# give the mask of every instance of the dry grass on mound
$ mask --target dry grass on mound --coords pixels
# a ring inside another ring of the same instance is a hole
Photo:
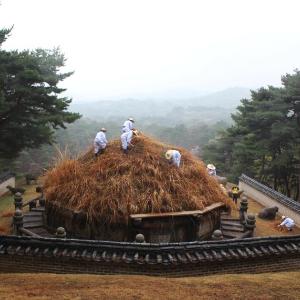
[[[133,139],[133,146],[128,155],[121,153],[119,140],[110,142],[104,154],[95,159],[92,149],[78,159],[64,159],[46,174],[44,187],[47,201],[52,201],[59,205],[73,210],[87,212],[89,218],[101,220],[105,223],[126,223],[129,214],[138,213],[182,211],[202,209],[213,203],[222,202],[229,206],[232,202],[222,192],[217,182],[207,174],[205,165],[194,157],[186,150],[177,148],[182,153],[181,168],[170,165],[164,157],[164,154],[169,147],[145,136],[142,135]]]

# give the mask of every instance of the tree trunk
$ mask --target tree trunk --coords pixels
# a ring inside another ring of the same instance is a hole
[[[259,177],[259,181],[262,181],[262,179],[264,175],[265,161],[265,155],[263,155],[262,158],[262,165],[260,171]]]
[[[278,191],[277,190],[277,176],[274,176],[274,185],[273,186],[274,190]]]
[[[296,201],[300,202],[300,173],[297,179],[297,185],[296,198],[295,196]]]
[[[284,180],[286,193],[287,197],[290,197],[291,195],[289,185],[289,181],[287,176],[284,176]]]

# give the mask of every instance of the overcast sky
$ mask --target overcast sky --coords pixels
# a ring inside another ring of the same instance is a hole
[[[59,0],[0,0],[0,27],[14,27],[11,37],[4,45],[6,49],[49,48],[59,46],[67,58],[67,70],[74,70],[75,74],[64,82],[63,86],[68,88],[68,93],[75,101],[103,99],[115,99],[125,97],[142,97],[147,98],[180,95],[195,95],[237,86],[255,88],[265,85],[279,85],[281,75],[300,67],[300,1],[238,0],[234,1],[198,0],[194,1],[186,0],[134,0],[87,0],[83,1]]]

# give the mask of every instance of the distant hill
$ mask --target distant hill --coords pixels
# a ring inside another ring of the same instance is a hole
[[[241,99],[250,96],[250,90],[245,88],[236,87],[203,96],[191,98],[153,100],[153,99],[144,100],[134,99],[125,99],[114,101],[81,102],[72,104],[70,110],[80,112],[83,116],[98,120],[117,119],[132,116],[139,118],[155,120],[164,118],[166,123],[174,124],[191,120],[195,121],[200,118],[204,122],[206,122],[230,119],[230,114],[239,103]]]
[[[195,98],[189,99],[188,101],[189,105],[198,106],[217,107],[230,108],[234,108],[238,106],[240,102],[241,99],[246,98],[250,98],[250,89],[246,88],[238,87],[234,87],[236,88],[231,88],[203,96]]]

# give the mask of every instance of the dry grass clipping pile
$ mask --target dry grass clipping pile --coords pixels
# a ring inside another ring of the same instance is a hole
[[[81,211],[86,212],[90,220],[96,219],[104,224],[118,224],[127,223],[128,216],[135,213],[166,212],[172,212],[202,209],[211,204],[221,201],[230,207],[232,201],[224,195],[217,182],[207,174],[205,165],[184,149],[171,147],[143,135],[134,138],[132,142],[133,146],[128,155],[122,153],[120,149],[120,141],[116,140],[109,143],[105,153],[94,159],[93,149],[78,159],[66,159],[61,161],[52,169],[47,172],[44,185],[46,200],[54,202],[59,206],[65,207],[74,211]],[[179,150],[182,155],[180,168],[170,165],[164,157],[164,153],[170,148]]]

